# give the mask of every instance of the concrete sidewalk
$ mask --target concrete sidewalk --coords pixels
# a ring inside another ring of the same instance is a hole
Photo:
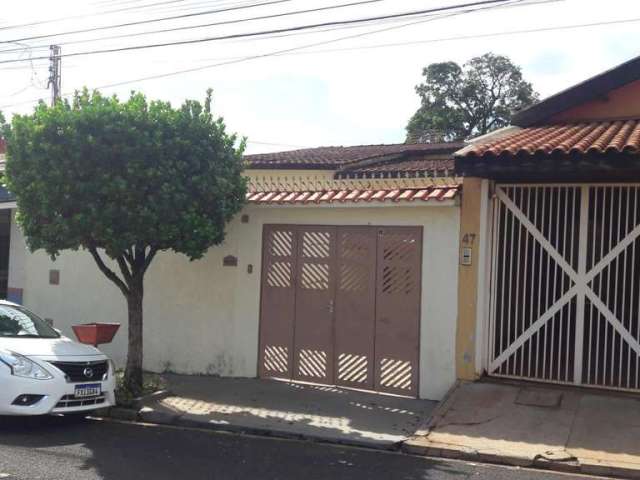
[[[309,439],[379,448],[393,448],[416,433],[417,428],[426,422],[438,402],[404,398],[350,390],[337,387],[304,384],[270,380],[221,378],[201,376],[166,375],[168,396],[147,400],[140,414],[143,421],[269,435]]]
[[[636,396],[615,393],[607,394],[570,388],[529,386],[513,384],[479,382],[459,384],[438,408],[426,426],[403,445],[405,451],[427,455],[539,467],[598,475],[640,478],[640,399]]]

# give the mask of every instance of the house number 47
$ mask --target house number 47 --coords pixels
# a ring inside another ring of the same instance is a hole
[[[476,234],[474,233],[468,233],[463,236],[462,240],[462,244],[466,246],[472,246],[474,243],[476,238]]]

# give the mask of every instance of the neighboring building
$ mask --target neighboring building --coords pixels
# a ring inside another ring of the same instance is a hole
[[[547,99],[515,116],[511,127],[483,137],[456,154],[456,170],[466,176],[462,224],[473,224],[474,233],[490,240],[481,251],[475,275],[465,284],[469,290],[478,292],[476,305],[461,314],[459,324],[459,376],[469,378],[486,373],[492,376],[638,391],[640,382],[640,56]],[[474,360],[465,363],[462,357]]]
[[[442,398],[456,378],[455,368],[460,180],[453,175],[453,153],[463,144],[398,145],[331,147],[247,156],[250,191],[246,208],[230,223],[225,244],[211,249],[202,260],[191,262],[183,255],[159,253],[147,274],[145,293],[145,367],[151,370],[215,375],[276,377],[346,386],[434,399]],[[120,292],[99,272],[88,252],[64,252],[54,263],[43,251],[27,255],[19,230],[12,228],[11,248],[23,253],[11,257],[11,269],[22,274],[9,274],[9,297],[54,320],[56,326],[69,335],[73,324],[98,321],[126,323],[125,301]],[[103,348],[121,363],[126,355],[126,333],[122,331],[114,344]]]

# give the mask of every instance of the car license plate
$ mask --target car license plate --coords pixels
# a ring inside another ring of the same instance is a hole
[[[75,398],[82,398],[99,396],[101,393],[101,384],[84,384],[75,386]]]

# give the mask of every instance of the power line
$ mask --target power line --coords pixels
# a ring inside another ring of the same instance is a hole
[[[120,28],[132,26],[159,22],[164,21],[188,18],[199,16],[240,10],[278,4],[290,2],[295,0],[272,0],[246,5],[240,5],[218,9],[204,11],[200,12],[177,15],[167,17],[137,21],[113,25],[109,25],[69,31],[52,34],[46,34],[10,40],[0,41],[0,44],[9,43],[46,38],[98,31],[116,28]]]
[[[464,35],[409,41],[356,46],[358,47],[349,47],[298,52],[275,55],[276,56],[301,55],[306,55],[341,52],[348,51],[357,51],[382,48],[387,48],[434,43],[485,38],[544,32],[577,29],[621,24],[636,23],[640,22],[640,17],[634,17],[636,18],[578,24],[565,25],[559,26],[507,31],[503,32],[492,32],[481,34]],[[201,61],[224,60],[232,60],[244,57],[226,57],[224,58],[213,58],[201,59]]]
[[[143,77],[134,80],[130,80],[108,84],[97,87],[97,89],[106,88],[110,88],[138,82],[152,80],[174,76],[233,64],[241,63],[252,60],[270,57],[307,48],[324,45],[341,41],[348,39],[358,38],[377,33],[405,27],[439,19],[440,17],[434,17],[436,16],[418,21],[403,24],[367,32],[350,35],[290,48],[235,59],[219,63],[196,67]],[[456,14],[442,15],[443,16],[451,16]],[[514,0],[518,2],[523,0]],[[463,14],[468,12],[459,12]]]
[[[110,40],[162,33],[166,33],[207,27],[242,23],[252,21],[271,19],[295,15],[325,11],[381,2],[385,0],[363,0],[354,2],[302,10],[298,10],[267,15],[258,16],[246,18],[229,20],[204,24],[177,27],[118,35],[71,41],[57,43],[62,46],[100,41]],[[10,49],[8,50],[0,50],[0,54],[21,51],[21,49]],[[49,47],[44,45],[31,47],[36,49]]]
[[[271,55],[274,56],[307,55],[376,49],[425,44],[443,42],[484,38],[553,31],[587,28],[601,26],[605,26],[640,22],[640,17],[635,18],[579,24],[562,25],[560,26],[507,31],[503,32],[491,32],[480,34],[454,36],[412,41],[398,42],[329,49],[306,51],[298,51]],[[41,63],[27,66],[3,67],[0,71],[20,71],[31,70],[35,67],[45,66],[49,63]],[[245,57],[235,56],[237,57],[224,57],[200,59],[195,61],[216,61],[239,60],[247,58]],[[72,67],[78,68],[82,65],[77,65],[67,65],[66,69]],[[8,98],[18,95],[14,93],[3,97]],[[36,100],[24,102],[25,103],[31,103]],[[183,73],[189,73],[190,69]],[[208,65],[203,68],[210,68]]]
[[[218,63],[147,76],[109,84],[101,85],[93,88],[96,90],[121,86],[139,82],[160,79],[219,67],[259,59],[275,56],[295,51],[338,42],[344,40],[358,38],[373,34],[389,31],[415,25],[450,17],[462,15],[478,11],[489,10],[506,6],[515,6],[521,4],[527,0],[509,0],[511,3],[468,9],[450,13],[442,13],[438,15],[433,15],[427,18],[403,24],[384,28],[312,43],[271,52],[240,58]],[[0,108],[7,108],[36,102],[41,99],[34,99],[32,100],[6,105],[1,105]],[[73,92],[61,95],[65,97],[73,94]]]
[[[23,24],[0,26],[0,31],[41,25],[77,19],[93,17],[135,10],[140,10],[157,7],[161,7],[165,10],[168,8],[175,10],[177,6],[169,7],[165,7],[168,5],[183,3],[188,0],[167,0],[165,1],[152,3],[143,5],[139,5],[95,12],[76,15],[53,18],[54,19],[45,19]],[[210,1],[193,4],[188,4],[183,6],[191,9],[198,8],[204,8],[205,5],[210,5]],[[136,3],[134,2],[120,2],[121,6],[127,3]],[[105,2],[113,5],[117,2]],[[178,6],[179,10],[187,10]],[[158,21],[163,20],[158,18]]]
[[[407,12],[354,19],[332,21],[313,24],[301,25],[292,27],[226,35],[187,40],[140,45],[71,53],[62,55],[65,57],[70,57],[90,55],[122,52],[173,46],[197,44],[223,40],[261,36],[287,32],[292,32],[312,29],[329,26],[349,25],[416,16],[462,9],[463,8],[488,5],[503,4],[512,0],[481,0],[473,2],[429,9]],[[24,61],[24,59],[12,59],[8,60],[1,60],[0,64],[16,63]],[[49,57],[33,57],[33,60],[40,60]]]
[[[34,26],[57,22],[83,18],[114,13],[119,13],[127,11],[143,9],[144,8],[159,6],[167,4],[180,3],[186,0],[166,0],[168,1],[156,2],[151,4],[145,5],[131,6],[129,7],[90,13],[71,16],[60,17],[32,22],[23,24],[4,26],[0,27],[0,31]]]
[[[510,0],[511,3],[490,6],[464,10],[447,14],[432,15],[425,19],[397,26],[393,26],[330,40],[293,48],[294,50],[327,44],[351,38],[356,38],[380,32],[388,31],[422,23],[442,18],[455,16],[471,12],[501,8],[517,7],[523,2],[530,4],[531,0]],[[238,59],[234,57],[231,62],[225,62],[220,65],[210,65],[157,75],[120,82],[114,84],[97,86],[96,89],[107,88],[137,82],[173,76],[194,71],[198,71],[241,61],[246,61],[254,59],[255,57],[243,58]],[[28,101],[15,103],[10,105],[4,105],[0,108],[5,108],[30,103],[36,102],[40,99],[34,99]],[[533,3],[542,3],[559,1],[563,0],[538,0]],[[14,70],[22,67],[3,67],[0,71]],[[271,56],[270,54],[263,54],[255,58],[265,58]],[[63,97],[70,95],[72,93],[64,93]],[[16,95],[15,94],[4,97],[9,98]],[[353,28],[356,26],[350,26],[342,28]],[[77,67],[81,65],[71,65]],[[31,70],[36,73],[31,66]]]
[[[366,28],[367,25],[354,24],[354,25],[327,27],[310,31],[304,31],[275,34],[262,37],[264,39],[275,39],[294,36],[327,32],[338,30],[342,30],[362,28]],[[514,3],[501,4],[491,8],[516,8],[520,6],[527,6],[561,2],[566,0],[510,0]],[[228,57],[224,58],[210,58],[206,60],[224,60],[241,58],[243,57]],[[237,41],[247,41],[252,39],[252,36],[245,39],[240,39]],[[399,20],[397,19],[386,20],[385,23],[389,23]],[[300,54],[312,53],[314,52],[300,52]],[[336,51],[340,51],[338,48]]]
[[[142,32],[102,37],[84,40],[80,40],[60,43],[62,45],[67,45],[125,38],[163,33],[167,33],[215,26],[228,25],[247,22],[279,18],[288,16],[305,14],[344,8],[361,5],[381,2],[385,0],[366,0],[354,2],[302,10],[298,10],[273,14],[240,19],[235,19],[211,23],[176,27]]]

